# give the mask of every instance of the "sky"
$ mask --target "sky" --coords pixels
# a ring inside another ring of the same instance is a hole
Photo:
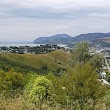
[[[11,41],[11,42],[18,41],[32,41],[37,38],[40,37],[44,37],[51,36],[57,34],[68,34],[74,37],[74,36],[85,33],[98,32],[110,32],[110,0],[0,0],[0,42]]]

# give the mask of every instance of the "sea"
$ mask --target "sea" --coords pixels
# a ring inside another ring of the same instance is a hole
[[[33,47],[42,45],[46,45],[44,44],[36,44],[32,42],[0,42],[0,47],[6,46],[5,47],[15,46],[19,47],[20,46],[28,46]],[[58,46],[62,47],[66,47],[68,45],[64,45],[60,44]]]

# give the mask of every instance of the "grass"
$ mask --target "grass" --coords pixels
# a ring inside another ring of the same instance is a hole
[[[6,98],[2,95],[0,95],[0,110],[79,110],[79,108],[76,108],[73,101],[73,104],[69,105],[62,106],[58,104],[51,106],[47,105],[47,103],[42,104],[42,108],[38,106],[36,107],[34,104],[26,102],[26,101],[21,94],[19,97],[10,98]],[[110,110],[110,108],[107,108],[106,103],[103,101],[98,101],[100,102],[96,104],[95,109],[96,110]],[[89,103],[84,110],[94,110],[89,107],[91,106]]]
[[[4,59],[10,60],[16,63],[16,62],[21,64],[36,68],[40,69],[44,66],[47,66],[48,67],[48,71],[52,72],[55,71],[60,68],[65,68],[67,66],[67,62],[70,56],[70,54],[63,51],[55,51],[45,54],[22,54],[6,53],[2,53],[1,52],[0,57],[6,58]]]

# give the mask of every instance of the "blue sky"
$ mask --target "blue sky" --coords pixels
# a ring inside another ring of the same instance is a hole
[[[45,36],[50,36],[56,34],[64,33],[68,34],[72,36],[78,35],[82,33],[97,32],[110,32],[110,0],[0,0],[0,41],[33,41],[35,38]]]

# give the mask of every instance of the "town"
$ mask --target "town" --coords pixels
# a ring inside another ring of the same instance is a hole
[[[64,47],[61,47],[57,45],[47,44],[43,45],[35,46],[8,46],[10,47],[4,46],[0,47],[0,53],[10,53],[23,54],[44,54],[55,50],[64,49]]]

